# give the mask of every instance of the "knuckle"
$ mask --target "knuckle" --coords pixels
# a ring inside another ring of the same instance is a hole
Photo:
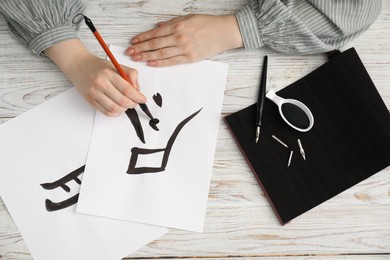
[[[123,96],[121,97],[120,97],[118,101],[118,105],[123,108],[129,107],[128,106],[127,98]]]
[[[120,108],[117,104],[113,103],[115,104],[110,105],[107,110],[108,112],[109,113],[114,114],[118,114],[120,112]]]
[[[133,91],[132,87],[128,87],[124,88],[122,92],[124,96],[129,97],[132,95]]]
[[[169,63],[166,65],[171,65],[179,63],[179,59],[177,57],[173,57],[175,58],[170,59]]]
[[[92,93],[87,93],[86,97],[85,95],[85,100],[90,104],[93,106],[96,106],[96,102],[94,96],[93,97]]]
[[[167,55],[167,50],[165,49],[160,49],[159,48],[158,53],[159,58],[165,58],[169,55]]]
[[[92,93],[88,93],[86,97],[85,98],[89,103],[95,105],[96,101],[95,102],[95,97],[93,96],[96,96]]]
[[[183,34],[178,34],[175,36],[175,40],[180,44],[186,43],[187,41],[187,37]]]
[[[183,30],[185,26],[184,23],[179,21],[180,22],[176,22],[173,26],[173,30],[175,31],[178,31],[179,32]]]
[[[151,31],[151,37],[154,38],[158,37],[159,36],[159,32],[158,28],[156,29]]]
[[[187,46],[184,51],[186,57],[189,61],[193,61],[197,60],[198,56],[196,52],[191,46]]]
[[[150,47],[153,49],[157,49],[159,45],[159,40],[157,39],[154,39],[150,40]]]
[[[95,94],[101,90],[105,88],[105,86],[104,82],[102,78],[96,77],[98,78],[93,79],[92,84],[90,89],[89,90],[91,91],[89,91],[91,95]]]
[[[106,75],[111,73],[112,72],[111,68],[106,67],[102,69],[101,73]]]

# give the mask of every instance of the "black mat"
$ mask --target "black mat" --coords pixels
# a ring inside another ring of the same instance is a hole
[[[307,105],[311,110],[315,118],[313,127],[308,133],[301,133],[291,128],[281,119],[276,105],[267,99],[264,105],[263,123],[259,143],[255,144],[255,128],[254,121],[256,108],[255,104],[225,117],[225,121],[232,134],[248,162],[259,183],[268,197],[282,224],[287,222],[367,178],[390,165],[390,114],[357,54],[353,48],[334,57],[325,64],[303,78],[278,92],[281,97],[297,99]],[[307,157],[305,161],[299,152],[297,141],[298,137],[301,141]],[[288,145],[289,149],[284,147],[273,139],[272,135],[277,136]],[[290,167],[286,167],[291,149],[293,154]]]

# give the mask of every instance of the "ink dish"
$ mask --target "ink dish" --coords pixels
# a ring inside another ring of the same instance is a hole
[[[287,121],[288,121],[293,125],[301,129],[305,129],[309,127],[310,125],[310,120],[307,115],[305,111],[296,105],[295,104],[287,103],[283,103],[281,107],[282,112]]]
[[[314,119],[313,115],[310,110],[306,105],[299,101],[295,99],[286,99],[279,96],[273,91],[275,90],[270,90],[266,95],[266,97],[275,103],[278,107],[279,113],[282,118],[289,126],[298,131],[303,132],[307,132],[312,128],[314,123]]]

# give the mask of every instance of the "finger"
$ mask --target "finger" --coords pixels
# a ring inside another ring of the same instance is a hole
[[[140,34],[136,35],[131,41],[132,44],[136,44],[142,42],[155,38],[166,36],[171,34],[172,33],[171,29],[173,29],[169,26],[162,26],[150,30]]]
[[[152,29],[148,31],[137,35],[132,38],[131,43],[134,44],[153,38],[155,38],[168,35],[173,33],[172,28],[173,27],[163,26],[166,25],[170,25],[180,21],[188,18],[193,15],[187,15],[183,16],[179,16],[171,19],[167,21],[164,21],[157,23],[157,28]]]
[[[171,35],[169,36],[165,36],[157,38],[154,38],[134,45],[130,47],[126,50],[126,54],[130,56],[135,60],[140,60],[141,56],[139,54],[144,52],[156,50],[167,47],[170,47],[175,45],[175,39]]]
[[[102,95],[103,96],[98,99],[103,103],[101,103],[104,108],[109,112],[114,114],[116,113],[120,113],[131,107],[134,107],[136,104],[128,98],[122,95],[119,91],[114,88],[112,88],[109,92],[105,93],[105,92],[101,93]]]
[[[121,115],[119,114],[114,114],[107,111],[99,102],[95,101],[94,101],[92,105],[98,110],[102,113],[106,115],[107,116],[113,117]]]
[[[130,80],[133,84],[138,92],[140,91],[140,86],[138,80],[138,72],[136,70],[132,70],[127,74]]]
[[[109,116],[117,116],[119,115],[127,109],[119,106],[103,93],[99,93],[95,98],[94,102],[94,106],[100,111],[106,115]]]
[[[109,89],[105,89],[102,93],[118,106],[121,108],[127,109],[129,108],[133,108],[138,104],[136,103],[128,97],[124,95],[117,89],[113,86]]]
[[[136,61],[145,61],[156,60],[167,59],[173,57],[178,56],[183,54],[183,52],[180,48],[176,47],[165,47],[167,48],[162,48],[157,50],[146,52],[141,53],[137,54],[135,57],[131,57]]]
[[[141,93],[133,86],[128,82],[122,78],[119,74],[113,74],[111,80],[112,85],[123,95],[127,97],[132,101],[138,104],[141,103],[146,103],[146,97]]]
[[[186,56],[182,55],[178,56],[177,56],[166,59],[158,60],[154,60],[148,61],[148,63],[147,64],[152,67],[163,67],[175,65],[179,64],[183,64],[191,62]]]

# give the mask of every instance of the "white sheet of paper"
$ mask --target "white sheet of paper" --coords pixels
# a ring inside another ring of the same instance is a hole
[[[210,182],[227,73],[228,65],[219,62],[205,61],[192,64],[161,68],[152,68],[140,63],[133,63],[129,57],[124,56],[124,47],[109,46],[119,63],[137,69],[142,93],[148,98],[147,104],[153,116],[161,120],[157,125],[159,131],[153,130],[149,125],[149,119],[138,106],[136,110],[142,125],[145,138],[145,144],[136,136],[135,129],[125,113],[116,118],[109,118],[97,113],[79,201],[77,208],[78,212],[118,219],[138,222],[199,232],[203,231]],[[166,157],[166,168],[156,172],[148,172],[140,174],[127,174],[133,147],[148,149],[166,149],[154,154],[140,154],[135,165],[136,170],[142,167],[159,168]],[[201,110],[178,131],[176,127],[185,119]],[[162,107],[158,106],[152,97],[158,92],[162,98]],[[175,131],[179,132],[169,150],[169,140]]]
[[[48,212],[45,206],[45,200],[49,199],[55,202],[60,202],[78,193],[81,186],[71,179],[66,185],[71,189],[69,193],[60,187],[50,190],[45,189],[39,184],[54,182],[76,169],[85,164],[94,120],[95,112],[81,97],[75,89],[71,89],[5,123],[0,126],[0,194],[12,217],[20,231],[32,255],[35,260],[59,259],[70,260],[100,259],[105,260],[120,259],[142,247],[167,232],[165,228],[156,227],[80,214],[75,213],[75,205],[59,210]]]

